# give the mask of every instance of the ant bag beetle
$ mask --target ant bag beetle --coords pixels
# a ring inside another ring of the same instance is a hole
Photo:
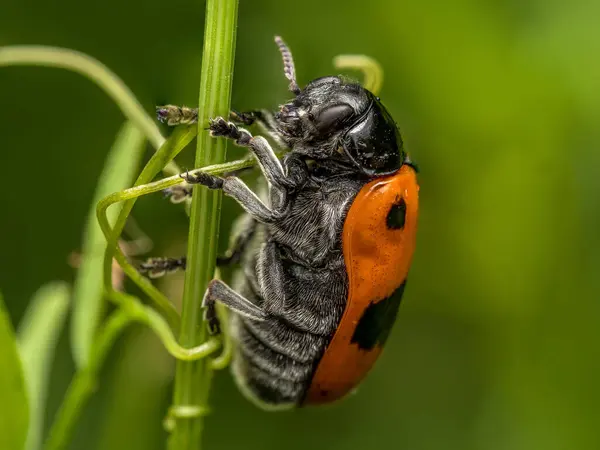
[[[279,409],[332,402],[348,394],[364,377],[376,361],[395,321],[413,254],[417,227],[418,189],[415,167],[405,152],[397,125],[378,98],[360,85],[337,76],[318,78],[302,89],[297,86],[291,53],[281,39],[277,37],[291,91],[296,95],[274,114],[264,111],[232,114],[232,123],[219,116],[210,122],[211,136],[228,138],[253,152],[269,185],[268,199],[261,200],[237,176],[222,178],[203,173],[184,175],[189,185],[168,191],[175,201],[191,194],[190,184],[201,184],[211,189],[221,189],[236,200],[246,212],[244,228],[227,257],[218,259],[219,264],[241,261],[242,268],[231,287],[219,280],[211,281],[204,297],[205,314],[212,333],[219,330],[214,302],[225,304],[231,312],[231,330],[236,347],[232,364],[233,374],[243,393],[264,409]],[[173,124],[196,121],[197,110],[170,106],[158,110],[159,119]],[[152,276],[186,266],[183,259],[152,259],[141,268]],[[261,125],[276,143],[291,150],[280,162],[265,138],[252,135],[237,124]]]

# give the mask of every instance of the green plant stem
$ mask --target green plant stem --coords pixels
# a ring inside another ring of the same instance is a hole
[[[205,128],[209,118],[219,116],[227,117],[229,113],[233,70],[238,0],[207,0],[206,7],[204,44],[199,99],[197,151],[195,161],[197,167],[220,163],[225,160],[226,140],[211,138]],[[207,336],[206,328],[202,320],[201,302],[209,280],[213,275],[215,267],[221,199],[221,192],[195,188],[192,200],[190,230],[189,234],[180,337],[180,344],[184,347],[192,347],[205,341]],[[208,360],[193,362],[177,361],[176,369],[173,408],[190,407],[205,411],[207,407],[212,372]],[[198,414],[192,417],[174,416],[174,427],[169,439],[169,450],[200,450],[204,414]]]
[[[108,319],[98,335],[93,347],[88,365],[76,373],[69,387],[66,395],[54,421],[44,448],[48,450],[62,450],[68,443],[75,423],[88,399],[95,391],[98,372],[115,340],[122,331],[131,321],[130,315],[124,311],[117,311]]]

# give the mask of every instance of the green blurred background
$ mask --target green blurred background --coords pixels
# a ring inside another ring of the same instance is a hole
[[[227,372],[217,374],[211,399],[213,413],[206,420],[206,449],[344,449],[387,448],[412,450],[455,449],[515,450],[600,449],[600,196],[600,25],[600,2],[587,0],[441,0],[301,1],[241,0],[233,97],[234,108],[275,107],[289,97],[273,35],[281,33],[293,50],[300,84],[332,72],[331,58],[340,53],[366,53],[378,59],[386,70],[382,97],[402,128],[407,147],[421,168],[421,212],[417,251],[399,319],[382,358],[356,395],[332,407],[277,414],[260,412],[241,397]],[[53,279],[73,280],[74,273],[67,263],[68,253],[81,247],[81,234],[98,175],[123,118],[117,107],[93,84],[78,75],[52,68],[0,68],[0,127],[2,134],[0,193],[1,219],[0,285],[14,323],[18,323],[34,290]],[[0,45],[43,44],[75,48],[100,59],[124,79],[150,113],[160,103],[196,104],[203,34],[204,2],[190,0],[81,2],[77,1],[3,0],[0,17]],[[98,391],[80,421],[71,449],[162,449],[165,438],[161,423],[171,395],[173,362],[150,332],[133,327],[117,345],[105,366]],[[183,253],[187,222],[183,212],[156,195],[139,201],[133,215],[155,242],[154,255]],[[51,381],[48,419],[54,414],[73,372],[66,327],[60,342]],[[221,241],[224,248],[231,219],[240,210],[226,199]],[[177,299],[181,279],[174,276],[163,286]],[[192,165],[192,147],[182,156],[181,165]]]

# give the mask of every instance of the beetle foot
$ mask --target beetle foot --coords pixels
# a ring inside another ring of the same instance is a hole
[[[198,112],[197,108],[190,108],[185,106],[167,105],[156,107],[157,120],[170,126],[197,124],[198,116]]]
[[[223,179],[209,174],[205,172],[199,171],[192,174],[188,170],[184,174],[180,174],[180,177],[184,179],[187,183],[192,184],[200,184],[205,186],[211,189],[223,189]]]
[[[216,308],[216,304],[214,300],[210,298],[208,289],[203,300],[203,307],[205,308],[204,315],[204,319],[208,327],[209,332],[211,335],[215,335],[220,334],[221,330],[220,322],[217,313]]]
[[[162,192],[164,197],[169,199],[172,203],[176,204],[183,202],[187,198],[191,197],[192,193],[192,187],[184,185],[176,185],[169,188],[164,189]]]
[[[237,146],[248,147],[252,138],[251,134],[243,128],[239,128],[235,123],[226,121],[223,117],[218,117],[209,121],[209,128],[212,137],[223,137],[234,140]]]
[[[252,113],[248,113],[240,112],[234,110],[230,110],[230,119],[231,121],[246,125],[246,126],[250,126],[254,124],[256,120],[256,116]]]
[[[180,270],[185,270],[186,266],[186,257],[176,258],[163,258],[157,257],[155,258],[151,258],[139,265],[138,269],[141,273],[146,275],[150,278],[158,278],[164,276],[165,274],[174,272]]]

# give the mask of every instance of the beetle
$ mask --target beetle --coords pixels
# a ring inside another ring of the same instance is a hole
[[[260,407],[271,410],[328,403],[343,398],[359,384],[378,358],[398,312],[415,246],[418,209],[418,187],[415,166],[404,149],[398,127],[380,99],[357,83],[338,76],[316,78],[302,89],[298,86],[291,52],[281,38],[275,37],[284,61],[284,71],[294,98],[281,106],[277,112],[259,111],[231,114],[231,122],[219,116],[209,122],[211,136],[232,139],[237,145],[250,149],[257,159],[268,185],[267,199],[261,199],[237,176],[218,177],[201,172],[182,174],[188,184],[166,191],[176,202],[190,195],[194,184],[221,190],[236,200],[246,212],[241,229],[227,255],[217,260],[218,265],[240,261],[241,267],[230,286],[217,278],[209,283],[203,302],[207,323],[213,333],[220,332],[214,303],[219,302],[231,311],[231,333],[236,344],[232,365],[233,375],[242,392]],[[169,106],[158,110],[158,118],[171,125],[195,122],[198,110]],[[155,259],[142,265],[141,270],[152,276],[185,267],[185,259]],[[275,142],[290,150],[280,162],[268,141],[263,136],[253,136],[240,125],[260,125]]]

